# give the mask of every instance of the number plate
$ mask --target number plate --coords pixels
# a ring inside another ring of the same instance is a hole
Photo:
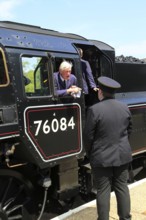
[[[24,114],[24,122],[25,132],[29,139],[31,143],[35,148],[42,159],[42,160],[46,162],[78,154],[82,151],[82,144],[81,119],[81,115],[80,106],[77,104],[68,105],[44,106],[35,106],[26,108]]]

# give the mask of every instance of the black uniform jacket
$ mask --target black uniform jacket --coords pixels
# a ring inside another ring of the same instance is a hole
[[[94,167],[104,167],[119,166],[128,163],[132,160],[132,156],[131,149],[128,138],[131,131],[132,126],[131,119],[131,114],[128,108],[128,106],[114,99],[110,98],[111,99],[105,99],[89,108],[87,114],[87,118],[85,126],[84,135],[84,143],[86,152],[89,157],[91,166]]]

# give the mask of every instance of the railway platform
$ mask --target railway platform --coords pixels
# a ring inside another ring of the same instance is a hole
[[[131,208],[132,220],[146,220],[146,178],[142,180],[141,180],[130,185],[129,185],[131,200]],[[96,201],[94,200],[81,206],[75,209],[69,211],[61,215],[51,219],[52,220],[97,220],[96,205]],[[112,191],[111,195],[111,199],[110,216],[110,220],[118,220],[116,202],[115,194]]]

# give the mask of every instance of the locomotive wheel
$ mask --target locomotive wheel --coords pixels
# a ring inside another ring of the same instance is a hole
[[[34,219],[33,210],[32,192],[33,188],[31,183],[25,180],[23,176],[19,173],[15,171],[3,169],[4,170],[0,170],[0,220],[18,220],[16,219],[23,220],[32,220]]]

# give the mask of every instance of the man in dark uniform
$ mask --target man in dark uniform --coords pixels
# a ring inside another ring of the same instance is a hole
[[[98,220],[109,220],[110,202],[110,197],[111,189],[115,190],[115,194],[117,199],[117,209],[120,220],[131,220],[130,209],[130,199],[129,190],[127,185],[128,173],[128,165],[132,160],[132,156],[131,149],[128,138],[131,131],[131,114],[129,110],[127,105],[116,100],[115,100],[114,96],[116,89],[121,88],[120,84],[116,81],[110,78],[106,77],[99,77],[98,80],[99,84],[98,97],[100,102],[94,105],[88,109],[87,115],[87,119],[84,132],[84,138],[85,148],[90,161],[97,190],[97,204]]]

